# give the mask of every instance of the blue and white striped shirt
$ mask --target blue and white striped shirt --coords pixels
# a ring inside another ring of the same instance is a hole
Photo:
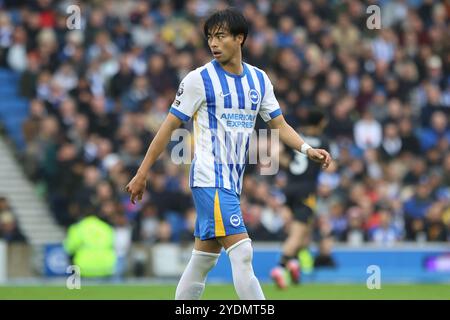
[[[193,117],[194,137],[194,159],[191,165],[190,176],[190,187],[214,187],[234,190],[237,194],[241,193],[243,175],[251,137],[258,113],[266,122],[281,114],[281,110],[274,94],[273,86],[265,72],[249,64],[243,63],[243,73],[239,75],[226,72],[215,59],[203,66],[189,73],[181,82],[175,99],[169,111],[183,121],[188,121]]]

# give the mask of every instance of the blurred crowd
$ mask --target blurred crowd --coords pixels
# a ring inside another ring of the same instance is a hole
[[[329,118],[325,133],[331,144],[330,150],[335,160],[331,167],[320,174],[312,241],[331,235],[336,241],[357,244],[368,242],[390,245],[400,241],[450,241],[450,235],[450,55],[449,28],[450,2],[427,0],[361,1],[355,0],[275,1],[263,0],[245,1],[169,0],[55,1],[50,0],[20,1],[2,0],[0,4],[0,65],[20,72],[19,93],[30,100],[30,113],[22,128],[27,144],[22,156],[27,175],[43,187],[55,217],[60,225],[69,226],[85,214],[94,212],[139,242],[190,242],[193,238],[195,214],[188,184],[188,166],[175,165],[170,159],[171,145],[149,173],[148,188],[141,203],[133,207],[124,188],[137,169],[154,135],[167,114],[181,79],[190,71],[212,59],[202,34],[202,22],[211,11],[233,5],[239,7],[251,23],[251,30],[244,47],[243,60],[266,71],[274,84],[275,92],[287,121],[301,133],[310,109],[321,109]],[[256,241],[275,241],[283,239],[291,214],[282,191],[286,183],[285,167],[273,176],[260,176],[258,164],[247,167],[241,199],[243,215],[250,235]],[[381,8],[381,30],[368,29],[366,7],[377,3]],[[81,30],[69,30],[66,9],[70,4],[79,4],[81,11]],[[267,128],[260,118],[255,129]]]

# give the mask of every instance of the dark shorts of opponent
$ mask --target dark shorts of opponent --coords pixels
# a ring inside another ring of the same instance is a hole
[[[313,218],[316,205],[316,196],[312,193],[305,195],[296,195],[292,194],[287,197],[287,204],[292,211],[294,220],[302,223],[307,224],[311,223]]]

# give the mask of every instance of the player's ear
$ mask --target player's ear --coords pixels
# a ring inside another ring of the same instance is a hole
[[[236,38],[241,46],[242,46],[244,40],[244,36],[243,34],[239,34],[234,38]]]

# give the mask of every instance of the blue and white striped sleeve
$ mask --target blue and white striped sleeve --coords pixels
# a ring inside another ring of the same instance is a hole
[[[270,80],[267,75],[263,72],[265,83],[265,93],[260,108],[259,113],[264,121],[267,122],[276,117],[282,114],[279,104],[275,96],[273,86]]]
[[[184,122],[189,121],[192,116],[198,109],[201,105],[204,100],[204,91],[201,77],[198,71],[194,70],[189,73],[181,82],[177,91],[175,99],[172,104],[169,111],[171,113],[177,117]]]

